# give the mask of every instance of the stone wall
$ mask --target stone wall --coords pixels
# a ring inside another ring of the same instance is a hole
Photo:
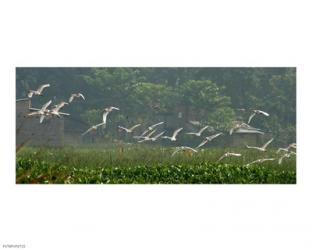
[[[27,114],[31,112],[28,107],[31,107],[31,101],[27,99],[16,100],[16,145],[27,143],[27,145],[36,146],[51,146],[58,147],[63,146],[64,142],[64,122],[63,118],[46,118],[41,125],[38,117],[28,117]]]
[[[234,147],[245,147],[246,144],[250,146],[263,146],[261,145],[263,142],[263,135],[257,134],[253,134],[245,133],[247,134],[241,133],[234,133],[230,136],[229,137],[229,146]]]

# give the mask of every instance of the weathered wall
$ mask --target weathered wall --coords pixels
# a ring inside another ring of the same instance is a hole
[[[16,101],[16,145],[22,144],[26,142],[27,145],[38,146],[54,146],[58,147],[63,146],[64,142],[64,122],[63,118],[49,118],[44,120],[42,124],[39,123],[39,117],[28,117],[27,114],[30,113],[29,108],[31,104],[30,100],[25,99]]]
[[[229,146],[234,147],[244,147],[246,144],[250,146],[262,146],[261,144],[263,141],[263,136],[259,134],[255,134],[233,133],[229,138]]]

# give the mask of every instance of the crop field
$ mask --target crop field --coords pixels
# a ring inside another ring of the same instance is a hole
[[[266,152],[255,152],[244,149],[231,149],[231,151],[242,153],[242,157],[229,157],[217,163],[217,159],[230,149],[215,149],[208,148],[195,154],[189,151],[182,151],[171,157],[174,148],[167,147],[127,145],[123,146],[111,145],[99,145],[91,147],[65,147],[60,149],[50,148],[39,148],[25,147],[18,152],[16,158],[16,183],[23,184],[136,184],[296,184],[296,157],[286,158],[280,166],[277,161],[278,156],[273,149]],[[253,164],[249,166],[245,164],[264,157],[274,158],[277,160]]]

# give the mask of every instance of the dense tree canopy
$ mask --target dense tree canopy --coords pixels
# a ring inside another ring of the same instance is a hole
[[[86,101],[78,101],[64,108],[71,114],[65,130],[69,133],[80,133],[90,125],[101,122],[101,113],[104,107],[111,106],[118,106],[122,112],[117,112],[111,116],[105,134],[105,138],[113,138],[116,134],[116,128],[118,124],[130,126],[136,123],[150,124],[165,119],[169,130],[183,123],[193,120],[210,125],[221,131],[227,131],[234,120],[247,121],[250,113],[238,111],[239,108],[263,110],[271,114],[269,118],[259,116],[251,121],[251,125],[262,129],[276,138],[275,143],[284,144],[295,141],[296,137],[296,68],[16,68],[16,99],[27,97],[27,89],[35,89],[42,83],[50,83],[51,87],[46,91],[45,96],[33,98],[32,106],[40,106],[46,101],[52,99],[54,104],[62,100],[67,100],[71,93],[82,92],[86,97]]]

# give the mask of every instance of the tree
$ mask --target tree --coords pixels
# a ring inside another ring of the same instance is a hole
[[[234,112],[231,107],[231,101],[230,97],[226,96],[221,93],[223,89],[217,86],[217,84],[209,80],[190,80],[181,85],[179,93],[181,94],[180,102],[186,107],[187,119],[191,119],[190,116],[195,114],[195,118],[209,124],[214,126],[220,129],[226,129],[234,118]]]
[[[250,114],[249,112],[242,113],[242,117],[238,117],[239,113],[233,113],[237,108],[260,109],[270,113],[270,117],[257,116],[252,121],[251,125],[272,134],[275,138],[274,142],[279,145],[296,141],[296,68],[164,68],[120,68],[16,68],[16,99],[27,97],[27,89],[36,89],[41,83],[50,83],[51,87],[46,90],[43,96],[32,98],[32,105],[37,108],[52,98],[53,105],[60,101],[67,100],[71,93],[81,92],[86,96],[86,101],[76,100],[71,104],[64,107],[64,112],[72,114],[65,119],[66,131],[82,131],[88,126],[101,121],[102,111],[107,106],[118,106],[122,111],[114,113],[109,116],[108,125],[105,131],[105,136],[115,136],[117,125],[130,125],[137,123],[149,124],[166,116],[172,123],[172,128],[194,119],[213,126],[220,130],[227,130],[231,121],[239,119],[246,122]],[[179,113],[183,113],[183,118],[177,120]]]
[[[163,84],[147,83],[139,83],[133,87],[131,92],[130,99],[131,100],[129,104],[132,103],[134,110],[140,110],[139,115],[146,117],[146,119],[152,119],[156,115],[170,113],[174,107],[176,101],[177,95],[172,88],[167,86]]]

